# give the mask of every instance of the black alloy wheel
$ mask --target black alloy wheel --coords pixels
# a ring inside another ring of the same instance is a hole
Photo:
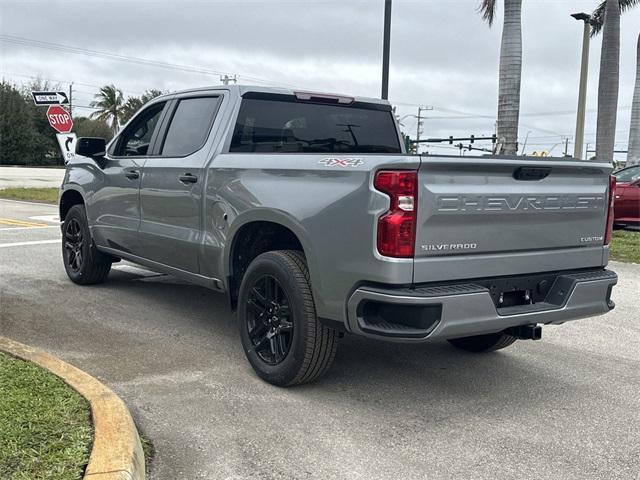
[[[62,253],[65,270],[69,278],[76,284],[85,285],[101,283],[107,279],[114,258],[97,250],[92,240],[84,205],[75,205],[70,208],[65,217],[62,229]]]
[[[243,276],[238,295],[238,326],[243,349],[249,362],[259,377],[276,386],[291,386],[314,381],[327,371],[335,357],[339,333],[324,325],[318,318],[312,292],[309,272],[304,253],[292,250],[278,250],[262,253],[252,260]]]
[[[268,365],[276,365],[282,362],[289,353],[293,337],[293,331],[294,327],[290,303],[286,293],[276,278],[269,275],[265,275],[256,279],[250,289],[247,301],[246,319],[248,335],[256,354]]]
[[[82,229],[77,219],[73,218],[68,222],[66,222],[64,243],[65,253],[67,256],[67,262],[71,270],[76,273],[81,272],[83,261],[83,241],[84,241]]]

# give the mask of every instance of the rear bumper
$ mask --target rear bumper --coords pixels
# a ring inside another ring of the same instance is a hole
[[[567,321],[604,314],[615,307],[610,298],[612,289],[617,282],[617,274],[608,270],[598,269],[558,273],[543,300],[533,304],[498,308],[489,287],[483,285],[491,281],[419,286],[412,288],[401,288],[359,287],[349,298],[347,307],[348,319],[348,329],[353,333],[384,340],[408,342],[422,342],[438,339],[456,338],[497,332],[515,326],[534,324],[559,324]],[[515,277],[525,284],[532,279],[525,276]]]

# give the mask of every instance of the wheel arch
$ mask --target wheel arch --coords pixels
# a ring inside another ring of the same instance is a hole
[[[225,248],[225,276],[227,280],[228,292],[231,306],[235,308],[239,286],[248,265],[257,256],[268,251],[279,250],[298,250],[302,252],[307,262],[311,278],[314,279],[315,260],[312,248],[305,230],[301,224],[284,212],[260,211],[248,212],[236,218],[229,233],[229,240]]]
[[[59,217],[61,222],[63,222],[69,210],[75,205],[81,204],[86,206],[85,198],[81,191],[77,189],[73,188],[69,188],[64,190],[60,197],[59,202]]]

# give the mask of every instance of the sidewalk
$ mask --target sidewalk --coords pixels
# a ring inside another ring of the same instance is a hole
[[[5,188],[36,187],[53,187],[55,188],[60,186],[66,169],[58,168],[40,168],[22,167],[0,166],[0,189]]]

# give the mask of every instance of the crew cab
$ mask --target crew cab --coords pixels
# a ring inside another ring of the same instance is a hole
[[[611,293],[618,277],[606,268],[613,220],[611,164],[568,159],[495,156],[471,157],[407,154],[390,104],[383,100],[258,87],[227,86],[189,90],[158,97],[144,106],[107,146],[103,138],[79,138],[76,159],[68,164],[60,194],[64,265],[70,280],[81,285],[106,281],[112,262],[127,260],[226,294],[237,313],[240,337],[246,356],[260,378],[284,387],[314,380],[324,373],[333,361],[339,339],[347,333],[396,342],[426,342],[445,339],[461,349],[482,353],[503,348],[520,339],[540,339],[541,326],[604,314],[613,308]]]

